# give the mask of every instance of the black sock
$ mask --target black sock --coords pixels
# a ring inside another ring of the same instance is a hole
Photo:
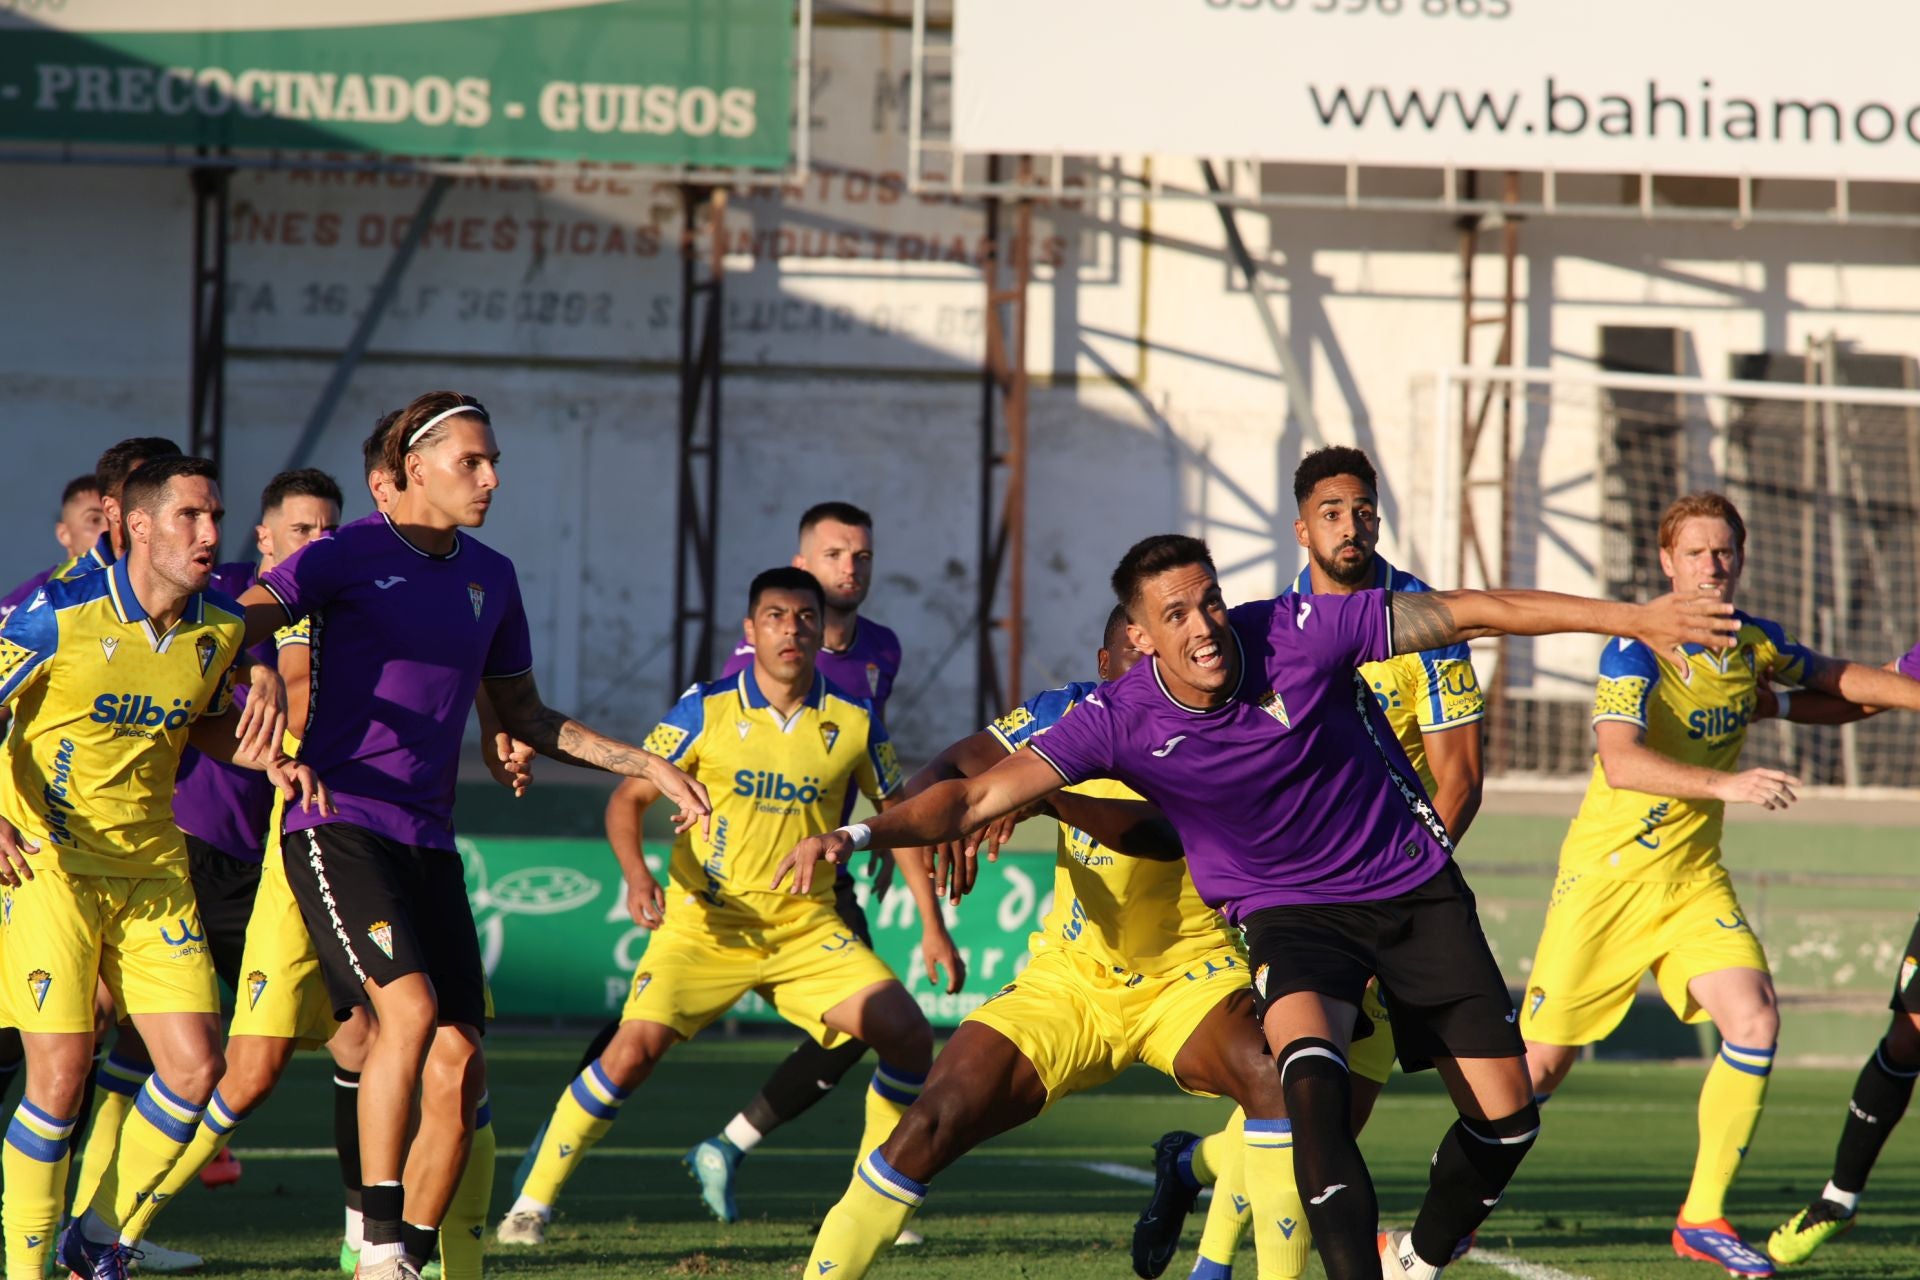
[[[1884,1145],[1909,1106],[1920,1067],[1895,1062],[1884,1038],[1861,1070],[1850,1101],[1837,1151],[1832,1179],[1835,1188],[1856,1194],[1862,1191]]]
[[[404,1189],[398,1182],[363,1187],[364,1221],[363,1227],[365,1243],[369,1245],[403,1243],[402,1224]]]
[[[1309,1038],[1290,1042],[1278,1056],[1284,1095],[1293,1133],[1295,1173],[1313,1236],[1329,1280],[1373,1280],[1381,1274],[1376,1238],[1378,1211],[1377,1197],[1351,1128],[1351,1082],[1344,1056],[1330,1042]]]
[[[423,1267],[433,1258],[438,1245],[439,1229],[404,1222],[401,1227],[401,1241],[405,1255],[419,1267]]]
[[[333,1133],[339,1167],[349,1208],[363,1208],[361,1189],[361,1167],[357,1108],[360,1074],[336,1066],[333,1078]]]
[[[1539,1108],[1530,1101],[1522,1110],[1502,1119],[1482,1121],[1461,1117],[1444,1136],[1432,1160],[1429,1189],[1410,1236],[1412,1247],[1423,1261],[1436,1266],[1448,1265],[1459,1242],[1474,1232],[1489,1215],[1538,1136]]]
[[[69,1139],[69,1150],[73,1159],[78,1160],[83,1147],[92,1114],[95,1099],[98,1073],[107,1053],[105,1046],[97,1046],[85,1082],[74,1129]]]
[[[778,1065],[760,1091],[741,1112],[750,1124],[763,1135],[798,1117],[822,1100],[868,1051],[869,1046],[861,1040],[848,1040],[831,1049],[823,1048],[809,1037]]]
[[[590,1065],[597,1061],[617,1034],[622,1023],[617,1018],[603,1027],[596,1035],[581,1058],[570,1080],[585,1072]]]

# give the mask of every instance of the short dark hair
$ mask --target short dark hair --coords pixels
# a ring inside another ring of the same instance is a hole
[[[101,488],[97,475],[92,472],[75,477],[66,484],[62,492],[61,505],[63,507],[82,494],[87,493],[99,495]]]
[[[384,469],[386,465],[384,454],[387,434],[400,415],[401,410],[392,410],[378,419],[373,429],[362,444],[363,468],[363,478],[369,478],[375,470]]]
[[[289,496],[302,496],[318,498],[332,503],[338,509],[345,505],[340,485],[327,473],[317,468],[300,468],[282,472],[273,477],[262,492],[261,507],[263,515],[279,508]]]
[[[1303,457],[1294,474],[1293,487],[1296,506],[1303,505],[1319,482],[1338,476],[1348,476],[1360,481],[1372,495],[1378,496],[1378,482],[1376,470],[1365,452],[1357,448],[1343,445],[1331,445],[1309,452]]]
[[[448,421],[460,411],[471,413],[488,423],[490,418],[484,405],[472,396],[450,391],[432,391],[416,397],[401,410],[385,431],[381,466],[389,473],[396,490],[404,490],[407,486],[404,463],[405,456],[410,452],[428,447],[442,439],[448,430]],[[450,415],[436,423],[417,440],[411,438],[424,426],[444,414]]]
[[[94,471],[101,496],[120,499],[128,477],[143,465],[160,458],[182,456],[182,451],[173,441],[160,437],[131,437],[112,445],[100,455]]]
[[[209,459],[176,454],[154,458],[124,479],[121,501],[125,511],[143,510],[151,514],[156,513],[169,482],[177,478],[205,478],[217,481],[217,466]]]
[[[803,536],[819,523],[829,520],[848,525],[871,529],[873,525],[872,517],[868,512],[850,503],[838,501],[828,501],[815,504],[807,509],[800,518],[798,532]]]
[[[780,566],[760,572],[752,581],[749,593],[748,616],[753,614],[762,595],[769,590],[811,593],[815,596],[821,610],[825,609],[825,593],[816,577],[806,570],[791,566]]]
[[[1106,621],[1102,638],[1102,647],[1111,650],[1119,649],[1126,638],[1125,633],[1129,620],[1126,605],[1116,604],[1110,612]]]
[[[1179,534],[1151,535],[1135,543],[1122,558],[1111,577],[1111,585],[1118,602],[1130,615],[1144,581],[1172,569],[1197,564],[1204,565],[1211,574],[1217,572],[1206,543],[1201,539]]]

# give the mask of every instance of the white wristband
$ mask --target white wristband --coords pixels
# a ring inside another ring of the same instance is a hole
[[[837,829],[837,833],[847,835],[855,851],[868,849],[870,845],[871,831],[867,823],[854,823]]]
[[[1776,718],[1783,720],[1788,720],[1791,700],[1791,692],[1783,689],[1775,691],[1775,696],[1777,705]]]

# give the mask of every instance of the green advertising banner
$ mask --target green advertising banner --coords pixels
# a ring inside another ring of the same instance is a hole
[[[383,153],[435,157],[586,160],[652,165],[781,168],[788,164],[793,48],[791,0],[280,0],[270,5],[224,0],[0,0],[0,137],[17,140]]]
[[[458,843],[466,863],[470,898],[500,1018],[607,1017],[620,1009],[651,934],[633,923],[626,912],[624,883],[608,846],[597,840],[462,839]],[[928,980],[919,956],[920,924],[911,896],[896,884],[880,904],[866,903],[876,947],[936,1026],[953,1026],[1025,966],[1027,937],[1050,907],[1054,868],[1052,855],[1004,853],[998,863],[984,864],[977,888],[956,908],[948,908],[948,926],[969,968],[964,990],[952,996]],[[732,1016],[761,1023],[779,1021],[769,1003],[749,992]],[[648,844],[648,862],[664,884],[667,847]],[[863,855],[854,868],[865,900],[869,878]]]

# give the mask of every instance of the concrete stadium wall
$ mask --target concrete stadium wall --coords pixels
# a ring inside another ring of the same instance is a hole
[[[905,33],[853,26],[820,31],[814,121],[819,172],[796,189],[738,197],[732,207],[721,559],[723,602],[790,550],[797,512],[825,496],[866,504],[879,518],[880,564],[871,613],[903,632],[909,656],[892,719],[907,755],[918,758],[970,728],[982,289],[977,268],[980,209],[905,195]],[[533,187],[464,181],[449,195],[314,462],[356,478],[358,440],[378,413],[429,387],[456,386],[486,400],[500,425],[507,489],[484,536],[517,558],[535,622],[540,680],[556,702],[633,733],[668,701],[679,219],[677,196],[615,171]],[[1034,688],[1087,673],[1112,561],[1134,536],[1176,527],[1209,537],[1236,598],[1277,591],[1299,568],[1288,479],[1304,445],[1252,303],[1229,263],[1212,208],[1165,204],[1058,211],[1042,216],[1029,352],[1035,374],[1027,684]],[[0,193],[0,421],[8,458],[0,516],[0,577],[18,579],[51,559],[54,488],[120,435],[186,431],[191,199],[184,171],[43,166],[5,169]],[[1828,332],[1876,351],[1920,352],[1920,243],[1908,232],[1543,222],[1524,228],[1519,363],[1590,369],[1602,324],[1676,325],[1688,332],[1695,373],[1722,376],[1733,353],[1795,349]],[[1361,443],[1382,463],[1388,554],[1445,582],[1452,559],[1431,549],[1433,371],[1459,358],[1457,232],[1440,216],[1292,213],[1242,216],[1329,439]],[[228,465],[234,553],[247,551],[253,493],[284,461],[424,185],[423,180],[242,172],[234,181]],[[1523,584],[1590,590],[1597,547],[1596,440],[1529,422],[1519,449],[1527,494]],[[1161,159],[1159,177],[1197,186],[1192,162]]]

